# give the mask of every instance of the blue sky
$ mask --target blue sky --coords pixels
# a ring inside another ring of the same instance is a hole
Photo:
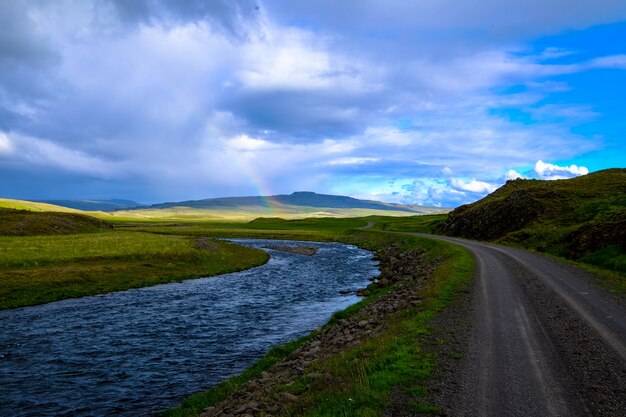
[[[511,178],[566,178],[606,168],[626,166],[626,3],[622,0],[483,1],[424,0],[418,1],[296,1],[214,0],[208,1],[124,0],[34,1],[0,2],[0,197],[30,199],[75,198],[127,198],[146,203],[223,196],[289,193],[304,190],[413,204],[455,206],[479,199]]]

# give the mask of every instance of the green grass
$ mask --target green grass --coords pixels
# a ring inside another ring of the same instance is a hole
[[[40,212],[48,211],[57,212],[62,212],[81,213],[81,211],[73,209],[55,205],[44,203],[40,203],[22,200],[17,200],[0,198],[0,208],[4,208],[22,210],[26,210]]]
[[[21,210],[5,208],[0,208],[0,236],[19,236],[42,235],[57,235],[83,233],[91,233],[109,230],[113,228],[112,224],[96,218],[76,213]]]
[[[436,232],[444,234],[482,240],[488,240],[541,252],[571,261],[584,268],[594,271],[600,277],[599,283],[615,293],[626,294],[626,195],[626,169],[609,169],[570,179],[553,181],[527,180],[510,181],[504,186],[477,202],[457,208],[449,214],[448,220],[435,227]]]
[[[189,238],[182,236],[159,235],[148,233],[140,233],[111,231],[107,233],[81,234],[66,236],[48,236],[0,237],[0,268],[40,266],[53,263],[69,263],[100,259],[104,261],[112,259],[139,260],[170,255],[182,254],[192,248]]]
[[[240,270],[263,263],[267,260],[267,253],[226,243],[218,243],[219,252],[194,249],[193,240],[200,237],[246,237],[330,241],[335,240],[349,229],[366,226],[368,219],[307,219],[284,221],[265,219],[249,222],[144,222],[130,221],[118,222],[114,230],[56,236],[0,236],[0,309],[37,304],[68,298],[103,293]],[[30,227],[34,227],[34,219],[44,216],[56,216],[56,213],[32,213]]]
[[[389,396],[394,388],[400,387],[421,397],[425,392],[424,381],[432,373],[433,363],[430,355],[422,351],[421,337],[429,332],[428,321],[444,308],[471,279],[474,270],[473,257],[464,249],[447,243],[405,235],[348,229],[339,238],[346,243],[357,244],[372,251],[393,243],[401,245],[404,250],[422,248],[428,250],[428,259],[439,262],[437,269],[422,291],[423,304],[415,308],[408,308],[391,317],[384,333],[317,366],[310,370],[332,374],[334,382],[329,385],[316,383],[305,377],[296,381],[284,390],[299,395],[301,401],[287,410],[285,415],[340,416],[379,416],[389,402]],[[199,415],[206,407],[216,404],[285,357],[313,335],[274,350],[242,375],[230,379],[205,392],[196,394],[183,402],[180,406],[162,414],[168,417],[190,417]],[[374,290],[370,296],[360,302],[334,315],[327,326],[333,326],[339,321],[358,313],[365,306],[392,289],[388,287]],[[417,402],[414,408],[423,412],[432,411],[433,407]]]
[[[12,308],[49,302],[63,299],[110,292],[242,270],[267,262],[268,255],[262,251],[220,241],[213,242],[208,249],[197,249],[193,238],[185,236],[171,236],[146,233],[112,231],[101,233],[54,236],[0,237],[0,309]]]
[[[375,221],[374,230],[403,232],[426,233],[433,233],[434,229],[447,218],[447,214],[435,214],[433,215],[424,215],[399,218],[383,217],[372,217],[372,221]]]
[[[46,211],[80,213],[112,221],[161,221],[220,221],[224,222],[231,221],[246,222],[261,217],[280,217],[285,219],[336,218],[350,218],[370,216],[414,216],[411,212],[395,210],[301,206],[275,203],[271,207],[252,205],[243,205],[205,208],[181,206],[158,208],[148,208],[132,210],[121,210],[112,212],[92,211],[85,211],[44,203],[40,203],[22,200],[0,199],[0,208],[9,208],[42,212]],[[442,212],[439,208],[426,208],[421,209],[430,212]]]
[[[429,412],[435,408],[420,401],[426,391],[425,381],[432,373],[434,364],[430,354],[424,351],[421,343],[423,336],[429,332],[429,321],[454,298],[460,290],[465,289],[473,274],[473,258],[466,250],[452,245],[417,239],[415,244],[420,247],[428,247],[432,256],[444,259],[421,293],[425,302],[420,307],[403,310],[390,318],[384,333],[319,365],[318,372],[329,373],[333,376],[333,384],[319,385],[305,379],[294,384],[295,388],[288,388],[292,393],[300,395],[301,400],[284,415],[329,416],[379,416],[389,404],[390,393],[398,387],[415,396],[414,411]]]
[[[205,221],[166,223],[160,222],[141,223],[133,222],[116,223],[118,230],[155,233],[156,234],[198,236],[254,238],[300,240],[334,241],[348,230],[366,226],[369,218],[327,218],[315,219],[281,220],[267,218],[250,221],[227,222],[223,221]]]
[[[249,221],[259,217],[280,217],[286,219],[335,218],[346,218],[361,217],[373,215],[392,216],[410,216],[414,213],[396,210],[386,210],[351,208],[315,207],[303,206],[283,206],[271,208],[256,206],[235,206],[226,208],[208,208],[174,207],[154,209],[123,210],[112,213],[113,216],[129,219],[144,219],[165,221],[169,220],[176,221],[201,221],[206,220],[229,221]]]

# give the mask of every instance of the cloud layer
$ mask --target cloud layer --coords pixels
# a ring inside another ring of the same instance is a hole
[[[626,6],[623,1],[571,2],[508,1],[498,2],[475,1],[462,4],[450,1],[325,2],[251,1],[66,1],[4,2],[0,4],[0,146],[0,193],[7,197],[32,198],[124,197],[147,201],[201,198],[209,196],[288,192],[305,189],[422,204],[457,205],[482,196],[521,171],[542,178],[556,178],[587,173],[581,166],[558,167],[541,161],[566,161],[604,147],[601,137],[578,133],[572,127],[602,117],[589,103],[566,103],[551,100],[572,88],[564,77],[600,70],[626,70],[626,55],[578,56],[575,51],[549,47],[536,51],[529,46],[532,38],[626,19]],[[521,111],[528,121],[511,116]]]

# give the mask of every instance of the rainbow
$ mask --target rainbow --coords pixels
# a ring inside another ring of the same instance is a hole
[[[267,209],[267,214],[272,217],[279,217],[281,211],[279,210],[278,205],[271,197],[272,193],[269,186],[265,182],[261,175],[257,173],[245,157],[242,157],[237,151],[231,150],[229,153],[237,168],[246,176],[257,191],[257,194],[261,199],[264,205]]]

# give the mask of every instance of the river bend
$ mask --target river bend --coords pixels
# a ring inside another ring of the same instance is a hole
[[[345,244],[236,239],[238,243],[266,250],[272,255],[267,264],[243,272],[63,301],[0,312],[0,414],[18,417],[35,416],[133,416],[150,415],[175,405],[187,396],[240,372],[265,354],[269,348],[299,337],[324,324],[333,313],[358,301],[355,295],[339,295],[340,290],[355,290],[367,284],[368,279],[378,274],[377,263],[370,252]],[[269,249],[273,245],[300,245],[317,247],[316,255],[307,256]]]

